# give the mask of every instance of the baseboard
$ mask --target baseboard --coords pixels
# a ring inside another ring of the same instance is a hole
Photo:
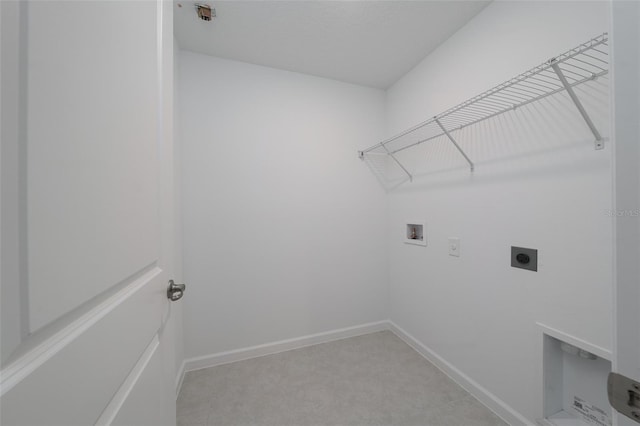
[[[250,347],[191,358],[185,360],[184,367],[182,375],[187,372],[234,362],[277,353],[336,340],[372,333],[389,329],[388,321],[381,321],[314,334]],[[182,378],[178,381],[182,383]]]
[[[419,353],[472,395],[479,401],[503,420],[510,425],[532,425],[532,423],[506,403],[459,370],[432,350],[391,321],[388,321],[388,328],[401,339]]]
[[[304,336],[250,347],[187,359],[182,363],[176,379],[176,396],[180,391],[186,372],[212,367],[318,344],[385,330],[389,330],[414,349],[477,399],[485,406],[510,425],[533,425],[527,419],[499,398],[493,394],[445,360],[439,355],[390,320],[371,323]]]
[[[175,388],[176,400],[179,394],[184,380],[186,364],[186,360],[183,360],[177,373],[176,379],[175,382]]]

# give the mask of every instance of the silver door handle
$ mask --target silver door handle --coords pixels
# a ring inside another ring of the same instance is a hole
[[[169,286],[167,290],[167,297],[172,301],[176,301],[182,298],[186,288],[186,284],[176,284],[173,280],[169,280]]]
[[[608,378],[608,396],[611,406],[620,413],[640,423],[640,383],[615,372],[610,372]]]

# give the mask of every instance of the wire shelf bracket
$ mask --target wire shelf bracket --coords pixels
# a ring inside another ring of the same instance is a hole
[[[501,84],[447,110],[392,137],[358,152],[359,158],[365,161],[367,154],[376,154],[390,157],[412,181],[413,177],[411,173],[400,161],[395,154],[399,152],[443,136],[449,140],[468,163],[472,173],[475,167],[473,162],[456,141],[452,133],[482,121],[561,92],[565,90],[595,137],[595,150],[604,149],[604,140],[575,92],[574,87],[593,80],[608,73],[608,34],[604,33]]]
[[[588,114],[584,108],[581,102],[557,63],[556,59],[554,58],[549,61],[552,68],[557,75],[560,81],[572,100],[584,120],[595,137],[595,149],[600,150],[604,148],[604,142],[602,137]]]
[[[435,118],[434,116],[434,120],[436,124],[440,127],[442,131],[452,143],[469,164],[470,168],[470,171],[473,172],[474,170],[474,164],[460,147],[455,140],[441,123],[436,116]]]
[[[386,146],[383,146],[384,149],[387,153],[395,162],[407,175],[409,179],[410,183],[411,181],[412,183],[413,177],[408,171],[396,157],[390,152],[389,151]]]

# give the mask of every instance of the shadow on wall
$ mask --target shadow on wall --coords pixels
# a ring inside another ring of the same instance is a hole
[[[389,169],[394,167],[399,168],[397,164],[385,154],[372,152],[365,155],[362,159],[364,162],[374,175],[380,184],[387,192],[392,191],[404,184],[406,182],[410,182],[411,180],[404,172],[400,175],[389,170]]]

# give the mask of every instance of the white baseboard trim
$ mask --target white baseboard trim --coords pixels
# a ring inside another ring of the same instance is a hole
[[[477,399],[485,406],[510,425],[533,425],[526,418],[496,396],[455,367],[393,322],[386,320],[299,337],[265,344],[186,359],[182,363],[176,379],[176,397],[180,391],[186,372],[212,367],[314,345],[356,336],[363,335],[385,330],[389,330],[414,349]]]
[[[529,426],[533,424],[522,415],[496,396],[459,370],[436,353],[397,325],[393,321],[389,321],[388,324],[391,331],[420,354],[473,396],[490,410],[507,423],[513,426],[525,425]]]
[[[179,394],[184,380],[186,364],[186,360],[183,360],[177,373],[176,379],[175,382],[175,388],[176,400]]]
[[[368,334],[389,329],[388,321],[381,321],[314,334],[245,348],[185,359],[183,373],[187,372],[258,357],[336,340],[362,335]]]

